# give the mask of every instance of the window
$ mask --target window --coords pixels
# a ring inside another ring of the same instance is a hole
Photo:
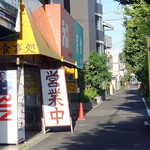
[[[97,30],[101,30],[102,32],[103,28],[102,23],[102,18],[98,16],[96,16],[95,21],[96,28]]]
[[[102,44],[98,44],[97,42],[96,49],[97,47],[97,52],[100,54],[104,53],[104,49]]]

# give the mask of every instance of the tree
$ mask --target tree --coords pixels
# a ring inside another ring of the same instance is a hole
[[[149,27],[150,21],[150,6],[142,0],[140,0],[139,3],[135,3],[128,6],[124,7],[125,13],[124,11],[125,16],[124,19],[124,24],[126,31],[125,35],[124,50],[124,54],[126,61],[130,66],[129,68],[138,75],[138,78],[144,85],[146,88],[148,85],[148,67],[147,54],[146,35],[150,35],[150,25]],[[146,91],[148,88],[143,89]]]
[[[80,92],[78,96],[79,100],[82,101],[90,101],[94,99],[97,96],[103,95],[106,89],[106,85],[107,86],[112,75],[112,73],[108,71],[109,69],[107,65],[107,60],[108,60],[106,55],[104,54],[99,55],[96,51],[92,51],[90,54],[88,64],[85,64],[84,69],[79,72],[80,79],[79,77],[78,81],[78,85],[80,88]]]
[[[106,86],[111,77],[112,73],[108,71],[109,69],[107,65],[107,60],[108,60],[106,55],[104,54],[99,55],[96,51],[92,51],[90,55],[88,64],[86,66],[85,64],[84,76],[85,82],[85,86],[87,89],[88,90],[92,88],[97,94],[97,95],[101,95],[104,91],[105,90],[106,90],[104,86],[104,82],[105,83],[105,87]]]
[[[114,0],[117,1],[121,4],[123,5],[127,5],[132,4],[139,3],[139,0]],[[150,4],[150,1],[148,0],[143,0],[148,4]]]

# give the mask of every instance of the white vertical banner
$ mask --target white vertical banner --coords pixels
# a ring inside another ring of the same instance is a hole
[[[21,142],[25,140],[25,109],[24,94],[24,68],[23,65],[20,69],[20,66],[17,71],[17,96],[18,104],[17,103],[18,111],[17,109],[18,113],[17,111],[18,117],[18,122],[17,120],[18,126],[18,142]]]
[[[65,71],[62,69],[41,69],[41,77],[42,85],[43,103],[43,112],[45,124],[45,127],[50,127],[67,126],[71,126],[72,123],[71,123],[69,106],[68,99],[66,83],[65,75]]]
[[[0,70],[0,136],[0,143],[8,143],[17,144],[18,142],[18,137],[17,117],[17,75],[16,70],[10,70],[4,71]]]

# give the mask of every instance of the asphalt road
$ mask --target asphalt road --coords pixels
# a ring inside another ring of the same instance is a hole
[[[51,131],[47,134],[50,134],[40,142],[29,149],[30,150],[150,150],[150,126],[146,125],[150,119],[143,103],[142,99],[138,93],[137,89],[133,88],[121,90],[114,95],[109,99],[105,101],[101,104],[95,107],[92,111],[88,112],[85,116],[87,120],[76,121],[74,129],[74,133],[69,132],[71,131],[62,132],[59,130],[56,132]]]

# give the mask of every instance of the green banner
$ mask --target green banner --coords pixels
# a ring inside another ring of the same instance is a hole
[[[77,68],[78,68],[82,69],[83,67],[83,29],[79,23],[75,21],[74,24],[74,61],[78,62],[77,63]]]

